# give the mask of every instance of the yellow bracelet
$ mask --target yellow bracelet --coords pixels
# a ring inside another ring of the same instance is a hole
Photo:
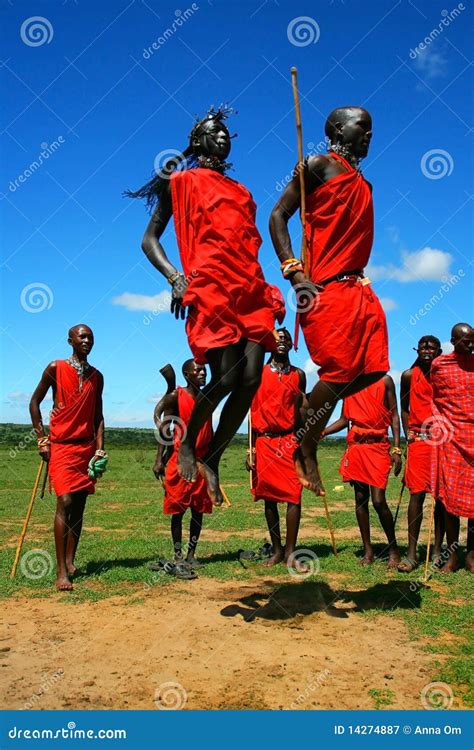
[[[402,452],[403,453],[401,448],[393,446],[390,451],[392,455],[398,455],[402,456]]]

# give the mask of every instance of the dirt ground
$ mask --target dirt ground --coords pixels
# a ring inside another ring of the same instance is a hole
[[[63,598],[5,600],[2,604],[5,625],[0,642],[1,682],[6,688],[3,708],[70,709],[153,709],[161,707],[195,709],[368,709],[376,707],[368,691],[393,691],[392,709],[420,709],[420,691],[430,680],[429,657],[418,642],[410,641],[402,618],[392,615],[368,616],[360,611],[370,609],[370,598],[363,592],[338,591],[337,575],[326,582],[285,582],[270,577],[240,584],[206,580],[173,582],[172,587],[139,588],[140,602],[116,598],[84,603],[65,603]]]

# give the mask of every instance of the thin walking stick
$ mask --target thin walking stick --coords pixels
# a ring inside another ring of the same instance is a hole
[[[46,469],[44,473],[41,489],[40,494],[40,499],[43,499],[45,494],[46,486],[48,478],[49,470],[49,464],[50,463],[46,462]]]
[[[325,511],[327,524],[331,539],[332,547],[334,553],[337,557],[338,553],[336,545],[333,525],[327,502],[326,496],[322,496],[323,503]]]
[[[228,507],[231,507],[231,503],[224,489],[223,485],[219,485],[221,493],[223,497],[224,503],[222,503]]]
[[[291,73],[292,87],[295,111],[297,138],[298,162],[298,172],[300,188],[300,214],[302,229],[301,260],[303,267],[304,273],[306,273],[307,248],[306,229],[306,206],[305,195],[304,172],[304,164],[301,113],[298,92],[297,75],[297,68],[292,66]],[[295,319],[294,342],[294,350],[298,351],[298,345],[300,321],[300,314],[297,310]]]
[[[24,539],[25,538],[28,524],[32,511],[36,496],[44,464],[47,463],[41,458],[29,505],[17,546],[13,566],[10,574],[10,578],[14,578],[15,576],[21,551]],[[47,466],[46,468],[46,474],[47,472]]]
[[[248,433],[249,455],[249,465],[250,463],[249,480],[250,488],[252,491],[253,485],[253,450],[252,427],[252,423],[251,412],[249,409],[248,416]]]
[[[429,577],[428,574],[428,568],[429,564],[431,543],[434,521],[435,503],[435,499],[432,495],[432,501],[430,514],[429,525],[428,537],[426,555],[424,574],[424,580],[427,581]]]

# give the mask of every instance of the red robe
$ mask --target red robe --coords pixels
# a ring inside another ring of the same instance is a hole
[[[212,513],[212,502],[208,494],[204,478],[198,472],[196,482],[187,482],[178,474],[177,461],[178,453],[183,433],[178,424],[174,432],[173,452],[166,466],[164,483],[165,487],[164,504],[164,514],[180,514],[190,507],[201,513]],[[193,398],[184,388],[178,387],[178,415],[180,420],[184,425],[188,425],[195,403]],[[206,455],[212,435],[212,420],[208,419],[198,435],[196,443],[196,458],[202,458]]]
[[[433,452],[433,446],[429,436],[429,431],[431,426],[433,414],[432,401],[432,388],[430,380],[430,371],[425,375],[421,369],[415,365],[412,371],[409,396],[409,432],[419,439],[408,442],[404,481],[411,494],[421,492],[431,492],[431,464]]]
[[[369,285],[358,280],[330,282],[317,297],[311,309],[302,315],[301,324],[311,359],[320,366],[319,379],[330,382],[350,382],[359,375],[378,371],[385,372],[389,370],[388,353],[388,337],[384,312],[377,297]],[[364,269],[370,257],[373,235],[373,209],[371,189],[363,177],[339,155],[330,155],[341,162],[348,171],[331,178],[307,197],[306,208],[306,227],[309,275],[313,283],[323,282],[335,275]]]
[[[457,516],[474,518],[474,356],[453,353],[436,357],[431,368],[431,383],[433,391],[433,406],[434,416],[432,433],[433,449],[432,474],[432,491],[435,497],[441,499],[447,511]]]
[[[258,257],[261,239],[255,224],[256,207],[251,195],[243,185],[210,169],[199,168],[174,172],[171,179],[171,190],[174,220],[182,267],[189,283],[184,298],[184,303],[188,308],[186,327],[189,345],[197,362],[204,365],[208,350],[236,343],[242,338],[262,344],[268,352],[275,349],[274,325],[277,309],[283,300],[274,301],[274,290],[265,281]]]
[[[286,502],[296,504],[301,503],[302,486],[296,474],[293,457],[297,444],[294,434],[296,419],[295,404],[301,396],[299,371],[293,366],[288,373],[278,373],[268,365],[264,365],[261,383],[253,400],[251,408],[252,428],[258,435],[255,442],[256,449],[252,493],[255,500],[262,499],[274,502]],[[285,433],[280,435],[270,436],[262,433]]]
[[[385,405],[385,385],[382,378],[380,380],[354,395],[344,399],[343,413],[350,423],[350,428],[347,437],[347,448],[340,465],[339,471],[345,481],[356,481],[382,489],[386,488],[391,467],[390,448],[387,431],[391,423],[391,412]],[[362,442],[365,440],[375,440],[378,442]]]
[[[95,480],[91,479],[87,473],[89,461],[94,455],[96,449],[95,426],[95,415],[97,394],[98,374],[96,368],[91,368],[84,379],[82,390],[79,390],[79,374],[66,360],[56,360],[56,387],[55,404],[50,417],[50,429],[51,455],[49,465],[50,481],[57,496],[79,491],[85,491],[89,494],[93,494],[95,489]]]

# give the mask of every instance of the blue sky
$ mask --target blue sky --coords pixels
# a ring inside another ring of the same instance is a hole
[[[105,374],[105,423],[117,426],[150,426],[154,403],[164,387],[158,369],[169,360],[178,368],[189,355],[183,325],[165,311],[155,314],[168,286],[143,255],[139,244],[148,218],[143,204],[122,198],[122,190],[143,185],[163,151],[183,148],[196,115],[205,113],[210,104],[231,103],[238,111],[228,126],[239,135],[233,142],[231,175],[250,188],[258,207],[257,221],[263,240],[260,259],[268,280],[287,292],[267,231],[269,213],[297,157],[289,68],[298,66],[305,151],[315,150],[322,137],[325,117],[335,106],[354,103],[366,106],[374,117],[374,138],[363,171],[374,187],[376,228],[370,275],[388,313],[391,367],[395,377],[412,362],[417,339],[428,332],[447,342],[453,322],[472,319],[472,90],[469,47],[473,25],[471,5],[422,0],[383,0],[362,4],[352,0],[224,2],[219,0],[175,3],[135,0],[100,3],[83,0],[12,2],[3,7],[3,82],[7,95],[2,114],[2,354],[3,358],[2,421],[28,422],[27,401],[48,361],[68,357],[67,328],[84,321],[95,331],[96,346],[89,360]],[[313,383],[314,372],[303,341],[293,363],[305,367]],[[178,258],[172,222],[162,242],[171,257]],[[300,231],[297,217],[290,224],[296,250],[300,246]],[[288,310],[286,325],[293,329],[293,312]]]

